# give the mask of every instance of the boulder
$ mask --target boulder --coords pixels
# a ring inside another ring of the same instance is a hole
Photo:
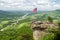
[[[39,40],[39,38],[43,38],[46,34],[49,34],[49,31],[48,30],[52,28],[56,28],[57,30],[58,26],[55,24],[50,22],[40,21],[35,21],[31,22],[31,24],[30,28],[31,28],[33,32],[33,36],[34,40]]]

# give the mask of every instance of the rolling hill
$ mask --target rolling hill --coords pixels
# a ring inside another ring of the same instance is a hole
[[[33,38],[32,38],[32,32],[30,28],[30,23],[31,23],[31,21],[33,21],[33,20],[47,20],[47,16],[51,16],[54,20],[60,20],[60,10],[54,10],[54,11],[45,11],[45,12],[40,12],[39,10],[36,14],[33,14],[31,11],[25,12],[25,11],[21,11],[21,12],[17,11],[15,12],[15,11],[9,12],[9,11],[2,11],[2,10],[0,10],[0,28],[1,30],[0,30],[0,40],[33,40]],[[20,18],[22,15],[25,15],[26,13],[32,13],[25,17],[25,19],[21,20],[18,21],[18,23],[14,21],[22,18]],[[16,23],[16,25],[12,25],[14,23],[15,24]],[[9,20],[8,19],[9,19]],[[2,29],[1,28],[2,28]]]
[[[52,11],[48,11],[40,13],[34,14],[33,13],[30,17],[30,19],[33,18],[33,15],[36,19],[41,20],[47,20],[48,15],[49,16],[53,18],[55,20],[60,20],[60,10],[56,10]]]

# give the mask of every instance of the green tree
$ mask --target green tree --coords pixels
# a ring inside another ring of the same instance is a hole
[[[60,27],[60,22],[58,22],[58,27]]]
[[[53,22],[53,19],[49,16],[48,15],[47,19],[49,22]]]

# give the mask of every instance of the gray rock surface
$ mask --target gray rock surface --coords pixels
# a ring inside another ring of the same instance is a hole
[[[44,37],[46,34],[49,34],[48,30],[51,28],[56,28],[57,30],[58,26],[53,23],[49,22],[39,21],[33,21],[31,24],[31,28],[33,32],[33,39],[36,40],[37,40]]]

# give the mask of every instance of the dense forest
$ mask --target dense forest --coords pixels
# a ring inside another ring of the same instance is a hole
[[[7,11],[9,12],[5,11],[1,11],[0,9],[0,40],[33,40],[33,38],[32,34],[33,36],[32,31],[30,28],[30,23],[34,20],[47,21],[48,20],[48,16],[49,16],[54,20],[52,21],[60,27],[59,24],[60,26],[60,10],[48,11],[41,12],[39,11],[35,14],[34,14],[30,11],[24,12],[26,11],[20,11],[22,12],[17,11],[15,12],[11,11],[13,12]],[[47,36],[43,39],[46,40],[60,40],[59,35],[60,37],[60,31],[56,32],[55,32],[50,35]],[[32,13],[28,15],[25,17],[25,19],[20,18],[27,13]],[[52,35],[55,33],[56,33],[56,35]]]

